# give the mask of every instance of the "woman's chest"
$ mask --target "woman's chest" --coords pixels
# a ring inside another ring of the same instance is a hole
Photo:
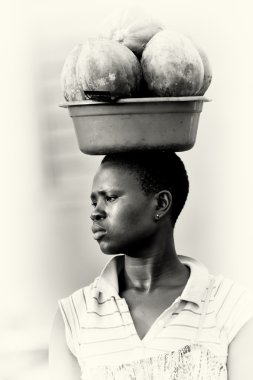
[[[168,291],[164,292],[163,291],[152,294],[139,294],[136,292],[131,292],[131,291],[122,293],[121,295],[124,299],[128,307],[134,325],[137,333],[140,339],[144,338],[155,323],[157,319],[162,318],[164,312],[166,311],[167,316],[171,310],[171,314],[174,306],[179,303],[180,290],[168,293]]]
[[[135,297],[131,297],[131,302],[127,303],[126,298],[120,298],[98,305],[93,309],[89,305],[89,311],[84,319],[80,321],[79,340],[79,362],[81,366],[84,379],[96,379],[100,378],[114,380],[130,379],[141,380],[148,379],[201,380],[205,379],[216,380],[226,380],[226,348],[220,340],[220,332],[215,323],[215,314],[209,309],[203,325],[199,325],[203,315],[197,306],[176,298],[176,302],[171,298],[157,295],[154,299]]]

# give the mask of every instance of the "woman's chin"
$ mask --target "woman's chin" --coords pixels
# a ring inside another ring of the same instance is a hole
[[[108,243],[101,240],[99,243],[100,248],[103,253],[107,255],[116,255],[122,253],[122,251],[121,251],[115,247],[110,246],[110,244],[108,244]]]

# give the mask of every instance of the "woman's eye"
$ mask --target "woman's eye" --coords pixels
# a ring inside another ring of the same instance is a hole
[[[96,207],[96,202],[92,202],[91,205],[92,207]]]
[[[106,199],[107,202],[111,202],[115,201],[117,197],[115,196],[107,196]]]

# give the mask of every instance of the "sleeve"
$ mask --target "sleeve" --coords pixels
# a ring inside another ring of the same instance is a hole
[[[222,326],[226,333],[228,341],[229,345],[235,337],[243,326],[253,317],[253,295],[245,288],[239,284],[230,280],[224,280],[223,286],[224,292],[224,298],[219,311],[219,319]]]
[[[77,357],[78,349],[79,343],[78,345],[77,332],[77,327],[76,320],[73,308],[71,297],[67,297],[58,301],[58,304],[61,312],[65,327],[65,335],[67,344],[69,348],[73,355]]]

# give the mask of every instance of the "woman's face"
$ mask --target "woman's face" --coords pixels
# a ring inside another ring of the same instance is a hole
[[[100,167],[94,178],[92,189],[91,198],[94,209],[91,215],[93,222],[92,230],[95,238],[98,242],[102,251],[108,254],[129,253],[137,251],[141,246],[141,250],[150,241],[155,233],[157,226],[154,219],[156,203],[154,195],[145,195],[141,188],[137,179],[128,171],[112,164],[106,163]]]

